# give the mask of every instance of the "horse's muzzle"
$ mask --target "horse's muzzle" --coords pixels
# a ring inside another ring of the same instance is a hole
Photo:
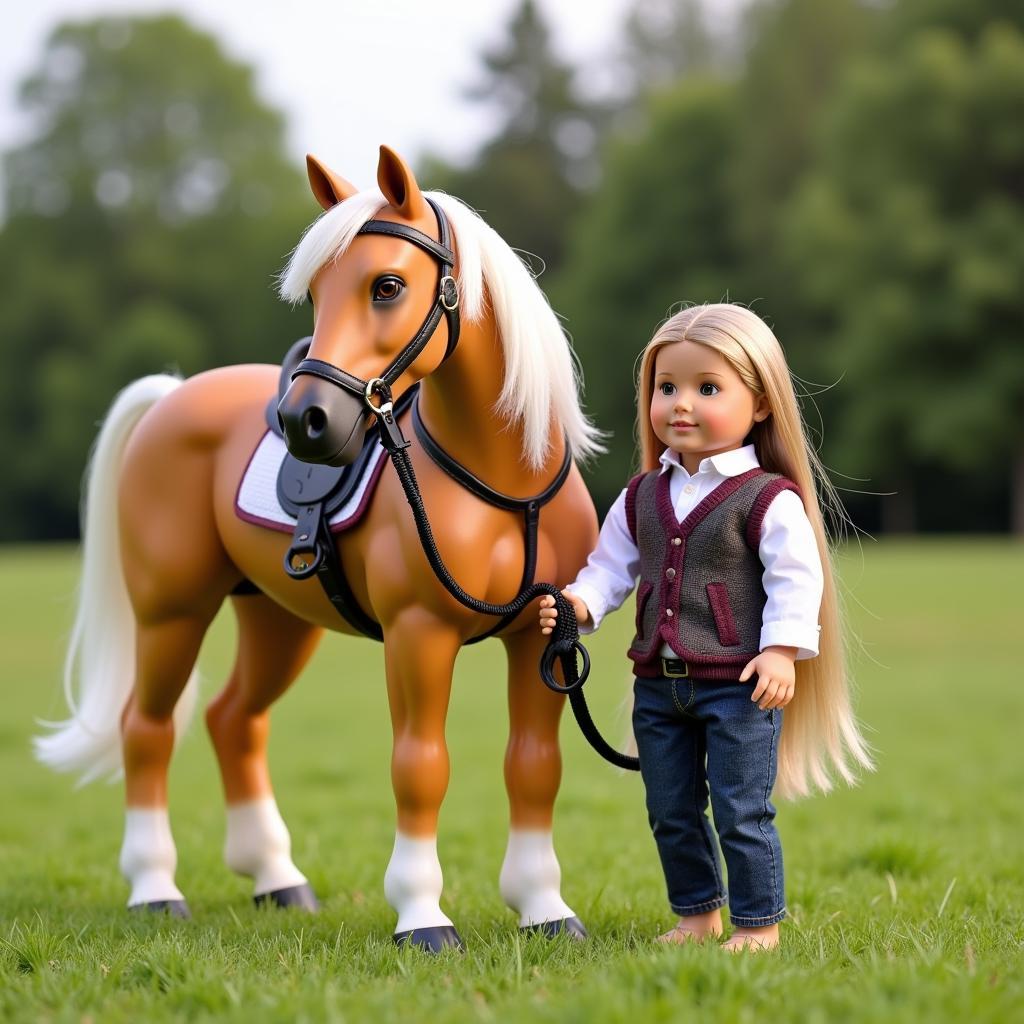
[[[296,458],[305,462],[338,466],[350,464],[357,456],[364,441],[368,412],[364,401],[329,382],[309,375],[301,375],[293,381],[277,408],[288,450]]]

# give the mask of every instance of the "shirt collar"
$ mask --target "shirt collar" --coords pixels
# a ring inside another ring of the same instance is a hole
[[[733,477],[759,467],[754,445],[747,445],[742,447],[706,458],[701,461],[696,475],[714,470],[724,477]],[[679,453],[667,448],[660,458],[663,473],[672,469],[676,469],[687,477],[691,476],[681,463]]]

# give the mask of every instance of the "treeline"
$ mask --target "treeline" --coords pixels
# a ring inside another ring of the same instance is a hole
[[[727,35],[710,26],[699,0],[636,0],[601,66],[575,68],[559,56],[538,6],[524,0],[465,88],[469,97],[490,107],[496,129],[466,166],[429,158],[417,169],[424,186],[444,188],[475,206],[509,242],[527,253],[572,336],[585,372],[588,408],[612,436],[610,455],[588,471],[598,504],[608,504],[631,471],[634,357],[676,303],[730,300],[749,304],[773,325],[806,392],[805,414],[858,525],[870,530],[1024,530],[1024,8],[1010,0],[756,0]],[[135,377],[172,366],[186,373],[228,362],[276,359],[308,323],[274,298],[270,280],[311,215],[303,175],[284,154],[282,118],[255,98],[251,70],[226,58],[213,40],[176,18],[100,19],[59,29],[22,94],[38,125],[36,138],[5,158],[6,222],[0,234],[0,457],[5,483],[0,539],[73,536],[80,474],[95,425],[116,389]]]

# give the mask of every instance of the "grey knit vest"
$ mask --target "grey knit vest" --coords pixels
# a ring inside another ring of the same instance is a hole
[[[670,472],[655,470],[634,478],[627,489],[626,510],[629,527],[640,553],[640,579],[637,591],[636,633],[629,651],[636,675],[652,677],[661,674],[661,648],[666,642],[678,658],[687,662],[691,676],[715,679],[737,679],[746,663],[758,653],[766,595],[762,583],[763,566],[757,553],[764,517],[771,502],[783,489],[799,492],[796,485],[784,477],[756,468],[724,481],[680,522],[676,518],[669,490]]]

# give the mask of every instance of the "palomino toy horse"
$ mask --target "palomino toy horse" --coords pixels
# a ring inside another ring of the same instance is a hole
[[[227,684],[205,712],[227,799],[226,863],[254,880],[256,900],[315,908],[315,897],[290,855],[290,836],[275,803],[266,757],[270,706],[298,676],[325,628],[354,634],[315,579],[295,580],[283,570],[289,535],[241,517],[235,507],[241,479],[267,428],[263,413],[277,386],[277,368],[250,364],[213,370],[184,381],[165,376],[145,377],[126,388],[112,406],[95,447],[88,484],[82,589],[68,665],[79,674],[73,717],[36,742],[42,761],[92,778],[124,768],[127,824],[119,863],[131,886],[129,906],[189,913],[175,881],[176,854],[167,813],[167,773],[175,741],[194,697],[193,668],[202,639],[226,597],[238,620],[238,655]],[[441,555],[452,575],[468,593],[493,603],[508,602],[521,586],[529,553],[516,501],[498,508],[472,479],[516,500],[544,493],[560,475],[565,481],[535,516],[535,578],[562,584],[574,577],[596,540],[596,515],[583,482],[569,459],[598,451],[597,432],[580,410],[573,360],[566,339],[538,287],[511,249],[467,207],[444,194],[422,193],[404,161],[382,146],[376,192],[361,192],[310,157],[311,190],[326,211],[303,236],[282,279],[281,295],[292,302],[311,294],[315,325],[311,347],[280,406],[288,447],[305,461],[337,465],[353,459],[381,401],[382,377],[398,397],[420,381],[416,407],[398,419],[406,438],[415,412],[419,439],[409,450]],[[385,470],[359,523],[335,537],[355,620],[380,624],[394,737],[392,774],[397,810],[396,839],[383,886],[398,916],[395,938],[433,951],[462,941],[440,906],[442,875],[436,844],[437,821],[450,776],[444,729],[454,662],[461,646],[495,628],[496,619],[464,609],[444,590],[429,568],[396,474]],[[524,927],[583,935],[585,930],[560,895],[560,869],[552,844],[552,813],[561,773],[558,726],[565,699],[539,684],[538,663],[545,641],[528,613],[499,629],[507,653],[510,732],[504,763],[512,824],[499,887]]]

